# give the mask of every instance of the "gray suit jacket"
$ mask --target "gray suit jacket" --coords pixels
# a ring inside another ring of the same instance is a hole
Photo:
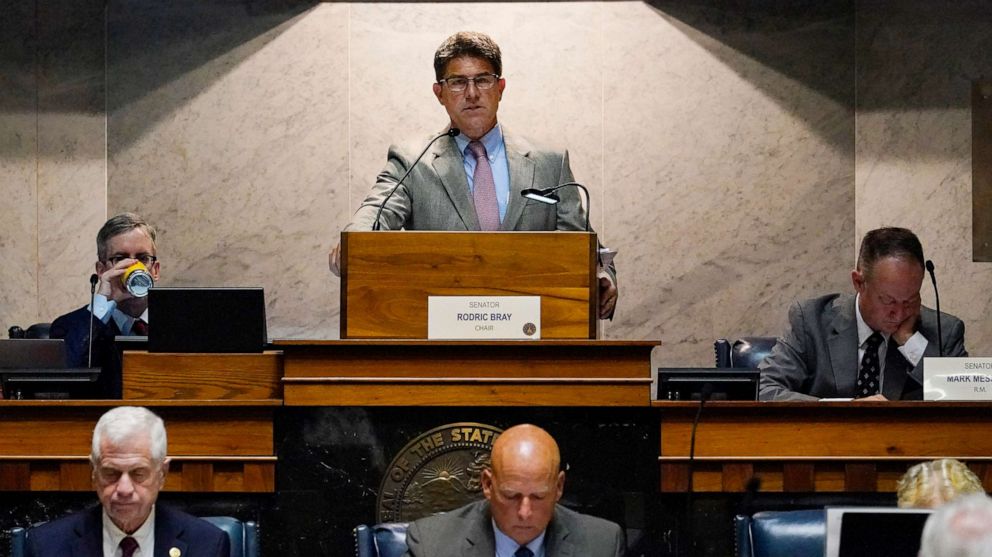
[[[382,213],[380,225],[382,230],[480,230],[462,159],[454,138],[446,137],[434,143],[397,191],[390,198]],[[501,230],[534,231],[583,230],[585,221],[577,188],[564,188],[558,191],[561,203],[550,205],[521,197],[520,191],[530,188],[547,188],[573,180],[566,151],[557,151],[537,148],[525,140],[506,133],[504,127],[504,137],[510,177],[509,199]],[[379,207],[392,188],[411,166],[427,141],[423,140],[390,147],[386,167],[378,176],[376,183],[345,230],[371,230]]]
[[[495,541],[488,501],[481,500],[444,514],[423,518],[410,525],[407,536],[408,551],[406,555],[412,557],[493,557],[495,553]],[[621,529],[617,524],[599,518],[577,513],[558,504],[545,537],[545,557],[619,557],[625,554],[625,540]]]
[[[821,398],[852,398],[856,396],[856,382],[859,369],[857,320],[854,307],[856,298],[853,294],[831,294],[792,304],[789,311],[789,328],[778,340],[770,355],[758,365],[761,372],[759,399],[764,400],[815,400]],[[886,353],[882,393],[889,400],[922,399],[923,360],[913,368],[891,341]],[[944,355],[954,357],[968,356],[964,346],[964,324],[960,319],[942,312],[941,326],[944,338]],[[918,330],[928,341],[924,357],[938,356],[936,312],[923,306]]]

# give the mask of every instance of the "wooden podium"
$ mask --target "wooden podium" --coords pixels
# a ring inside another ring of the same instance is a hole
[[[428,296],[540,296],[542,339],[596,339],[598,323],[597,236],[587,232],[491,232],[379,231],[379,232],[342,232],[342,262],[340,335],[342,339],[426,339],[428,326],[427,312]]]

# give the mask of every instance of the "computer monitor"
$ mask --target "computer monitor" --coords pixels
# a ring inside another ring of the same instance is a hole
[[[264,293],[262,288],[204,288],[154,287],[149,291],[148,302],[149,327],[148,350],[154,352],[250,353],[263,351],[267,342]]]
[[[739,400],[752,401],[757,400],[759,375],[758,370],[719,369],[711,368],[659,368],[656,400],[700,400],[704,389],[708,384],[709,395],[707,400]]]
[[[826,511],[827,529],[827,537],[825,543],[825,557],[916,557],[919,551],[921,538],[924,525],[932,511],[924,509],[903,509],[891,507],[828,507]]]

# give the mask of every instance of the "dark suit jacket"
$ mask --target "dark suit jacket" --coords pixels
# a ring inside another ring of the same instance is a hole
[[[789,311],[789,328],[778,340],[770,355],[760,363],[760,400],[813,400],[821,398],[852,398],[856,396],[856,381],[859,370],[857,318],[855,312],[855,294],[831,294],[793,304]],[[888,400],[922,399],[923,361],[913,367],[899,351],[891,340],[886,352],[882,393]],[[960,319],[942,312],[941,320],[945,356],[959,357],[968,356],[964,346],[964,325]],[[924,357],[940,356],[937,338],[936,311],[923,307],[918,330],[928,341]]]
[[[89,330],[91,319],[93,323],[93,348],[92,367],[103,368],[93,394],[95,398],[109,398],[118,399],[122,397],[121,361],[114,345],[114,338],[121,333],[113,319],[106,324],[92,317],[87,305],[74,311],[59,317],[53,322],[50,331],[50,338],[64,338],[67,349],[67,367],[87,367]]]
[[[423,518],[411,524],[407,533],[408,557],[492,557],[495,553],[495,541],[488,501],[481,500],[444,514]],[[598,518],[578,513],[557,504],[554,515],[545,535],[545,552],[547,557],[617,557],[625,554],[625,542],[623,532],[617,524]]]
[[[26,557],[102,557],[102,506],[96,506],[29,530],[26,546]],[[230,541],[225,533],[209,523],[185,513],[157,503],[156,512],[154,557],[169,557],[170,548],[178,548],[183,557],[230,557]]]

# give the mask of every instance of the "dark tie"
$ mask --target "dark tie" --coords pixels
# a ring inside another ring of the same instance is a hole
[[[533,557],[534,553],[526,546],[520,546],[514,554],[514,557]]]
[[[875,332],[867,339],[865,351],[861,364],[857,385],[857,398],[867,397],[876,394],[880,393],[880,363],[878,349],[884,339],[879,333]]]
[[[473,141],[468,144],[468,149],[476,157],[476,165],[473,177],[473,199],[481,230],[486,231],[494,231],[500,228],[500,220],[494,180],[491,168],[484,145],[478,141]]]
[[[119,545],[122,550],[122,557],[132,557],[139,546],[138,542],[131,536],[127,536],[121,540]]]
[[[145,322],[139,318],[133,322],[131,331],[133,336],[134,335],[148,336],[149,325]]]

